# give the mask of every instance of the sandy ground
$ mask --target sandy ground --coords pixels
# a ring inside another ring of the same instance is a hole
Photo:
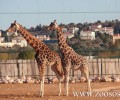
[[[49,84],[45,84],[45,94],[43,98],[39,97],[39,93],[40,85],[38,84],[0,84],[0,100],[120,100],[120,83],[110,82],[93,82],[91,83],[92,89],[91,97],[90,95],[85,95],[81,96],[79,93],[78,96],[74,96],[73,92],[82,93],[86,90],[86,83],[70,83],[69,88],[69,92],[71,93],[67,97],[63,95],[64,93],[64,86],[62,83],[62,92],[61,96],[57,96],[58,90],[58,85],[57,83]]]

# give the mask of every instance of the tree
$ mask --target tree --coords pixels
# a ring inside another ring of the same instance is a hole
[[[37,25],[35,29],[36,31],[40,31],[41,29],[41,24],[39,25]]]
[[[0,53],[0,60],[8,60],[9,58],[9,57],[8,53]]]
[[[120,39],[116,40],[114,44],[114,48],[120,48]]]
[[[97,22],[97,24],[101,24],[102,23],[99,19]]]
[[[114,34],[119,34],[120,32],[120,22],[116,22],[116,23],[114,27]]]
[[[68,26],[71,27],[75,27],[76,26],[75,23],[69,23]]]
[[[62,22],[59,26],[63,28],[63,27],[68,29],[68,25],[62,24]]]
[[[56,31],[51,31],[50,36],[51,39],[56,39],[57,38]]]
[[[32,27],[28,30],[30,31],[34,31],[35,29],[36,28]]]
[[[34,59],[34,57],[35,53],[31,51],[21,51],[20,53],[19,51],[18,58],[19,59]]]

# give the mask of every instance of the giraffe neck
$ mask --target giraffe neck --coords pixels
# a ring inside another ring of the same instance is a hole
[[[43,50],[49,50],[48,46],[43,43],[43,42],[36,38],[32,35],[24,28],[20,25],[19,24],[20,28],[18,31],[19,31],[19,32],[30,45],[34,48],[36,52]]]
[[[61,50],[65,49],[65,47],[69,47],[68,46],[66,42],[66,39],[64,37],[64,33],[63,35],[62,30],[59,26],[57,29],[57,35],[59,47]]]

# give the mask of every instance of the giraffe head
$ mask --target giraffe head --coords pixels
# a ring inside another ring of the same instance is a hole
[[[56,20],[53,21],[55,22],[50,22],[52,23],[48,26],[48,30],[56,30],[58,27],[58,23],[57,25]]]
[[[10,32],[17,32],[15,31],[19,30],[19,27],[20,29],[18,22],[17,24],[15,19],[14,23],[11,23],[11,26],[5,31]]]

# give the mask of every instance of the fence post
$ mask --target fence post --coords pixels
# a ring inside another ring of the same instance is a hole
[[[101,77],[103,76],[102,73],[103,75],[102,68],[102,50],[101,53]]]
[[[90,70],[91,67],[93,66],[90,67],[90,62],[91,56],[91,51],[89,49],[88,53],[89,51],[89,56],[88,60],[89,62],[89,66],[90,68],[89,69],[89,77],[91,75]]]
[[[0,77],[2,77],[1,67],[2,67],[0,62]],[[0,60],[1,63],[3,61],[1,60]]]
[[[18,79],[20,76],[20,67],[17,59],[17,65],[18,75]]]
[[[98,71],[100,71],[99,66],[99,58],[97,56],[97,70],[98,76],[100,76],[100,72]]]

